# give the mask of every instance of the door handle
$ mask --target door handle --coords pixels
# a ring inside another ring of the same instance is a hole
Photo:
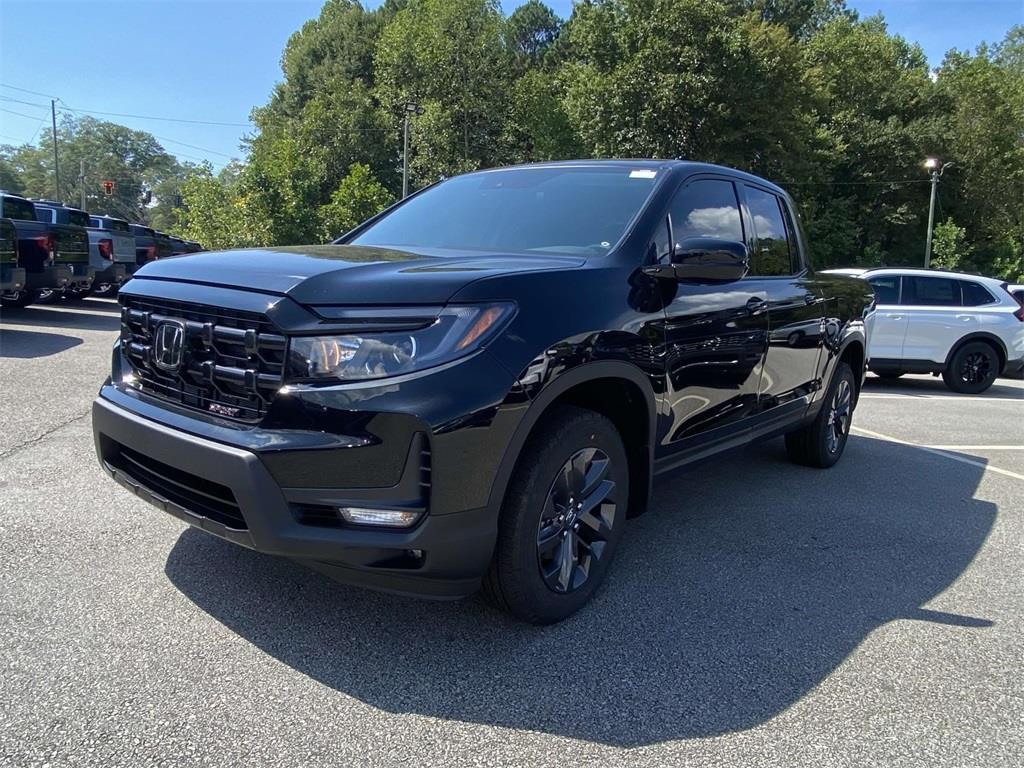
[[[966,322],[969,322],[973,320],[973,316],[969,315],[957,315],[955,319]]]
[[[902,320],[904,316],[900,314],[887,314],[884,316],[888,319],[898,320]]]
[[[746,303],[747,309],[751,315],[757,315],[762,313],[767,309],[768,305],[767,301],[759,297],[751,297]]]

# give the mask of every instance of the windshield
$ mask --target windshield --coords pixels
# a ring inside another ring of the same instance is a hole
[[[416,196],[352,239],[351,244],[378,246],[490,251],[521,253],[603,254],[616,244],[655,186],[655,170],[589,166],[524,168],[477,173],[451,179]]]

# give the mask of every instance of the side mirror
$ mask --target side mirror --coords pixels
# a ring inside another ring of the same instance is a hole
[[[710,238],[688,238],[676,244],[673,258],[677,280],[714,281],[729,282],[739,280],[747,274],[749,267],[749,256],[747,247],[744,243]]]
[[[681,281],[708,282],[732,282],[740,279],[747,274],[749,267],[749,256],[747,246],[742,242],[699,237],[701,238],[688,238],[675,245],[671,264],[653,265],[644,269],[644,273],[660,278]]]

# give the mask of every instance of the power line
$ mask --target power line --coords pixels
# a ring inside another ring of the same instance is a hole
[[[72,107],[61,100],[61,103],[64,108],[72,112],[83,113],[93,115],[102,115],[123,117],[168,122],[174,122],[192,124],[220,126],[235,127],[253,127],[253,123],[238,123],[187,119],[183,118],[175,118],[159,116],[153,116],[105,111],[89,110],[80,108]]]
[[[27,115],[23,113],[1,107],[0,106],[0,111],[8,113],[33,120],[37,120],[40,119],[38,115]],[[42,118],[45,119],[45,116]]]
[[[49,99],[58,99],[59,97],[49,94],[44,93],[7,84],[0,83],[0,87],[8,88],[14,90],[35,95],[42,96]]]
[[[49,105],[17,99],[11,97],[5,96],[0,96],[0,100],[31,106],[46,109]]]

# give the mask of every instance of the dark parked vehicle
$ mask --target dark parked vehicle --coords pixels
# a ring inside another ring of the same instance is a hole
[[[587,161],[512,168],[466,174],[427,188],[358,227],[331,245],[217,252],[149,264],[121,291],[122,331],[111,374],[92,407],[97,454],[108,473],[139,496],[196,527],[237,544],[300,561],[344,582],[436,598],[457,598],[482,588],[500,606],[531,623],[557,622],[582,606],[602,581],[629,518],[646,509],[654,476],[756,439],[785,434],[789,455],[800,464],[829,468],[844,451],[865,370],[864,318],[874,304],[871,290],[861,279],[814,274],[790,196],[765,180],[723,167],[678,161]]]
[[[170,257],[175,254],[175,248],[171,235],[154,229],[154,236],[156,248],[156,258],[158,259]]]
[[[95,295],[103,296],[116,294],[122,284],[134,273],[136,266],[135,238],[131,233],[129,225],[125,220],[105,215],[93,215],[89,217],[90,260],[98,269],[94,282],[93,291]]]
[[[25,270],[25,284],[22,289],[5,292],[2,297],[4,306],[26,306],[39,297],[55,291],[88,289],[93,276],[88,263],[88,241],[86,233],[81,227],[42,221],[39,217],[32,200],[0,191],[0,217],[10,219],[16,231],[19,263]]]
[[[25,284],[25,270],[19,266],[17,233],[14,223],[8,219],[0,219],[0,294],[10,293],[15,294],[22,290]]]
[[[129,224],[129,230],[135,239],[136,261],[137,268],[154,261],[158,258],[157,251],[155,231],[151,228],[140,224]]]
[[[113,292],[127,279],[128,273],[124,260],[126,253],[125,244],[131,253],[131,263],[134,264],[134,255],[133,242],[129,235],[119,234],[117,239],[119,259],[115,259],[113,234],[93,225],[93,218],[85,211],[54,201],[34,199],[37,215],[41,220],[68,226],[84,228],[88,241],[89,267],[92,271],[93,277],[90,288],[80,288],[75,292],[82,296],[97,288],[101,294]]]

